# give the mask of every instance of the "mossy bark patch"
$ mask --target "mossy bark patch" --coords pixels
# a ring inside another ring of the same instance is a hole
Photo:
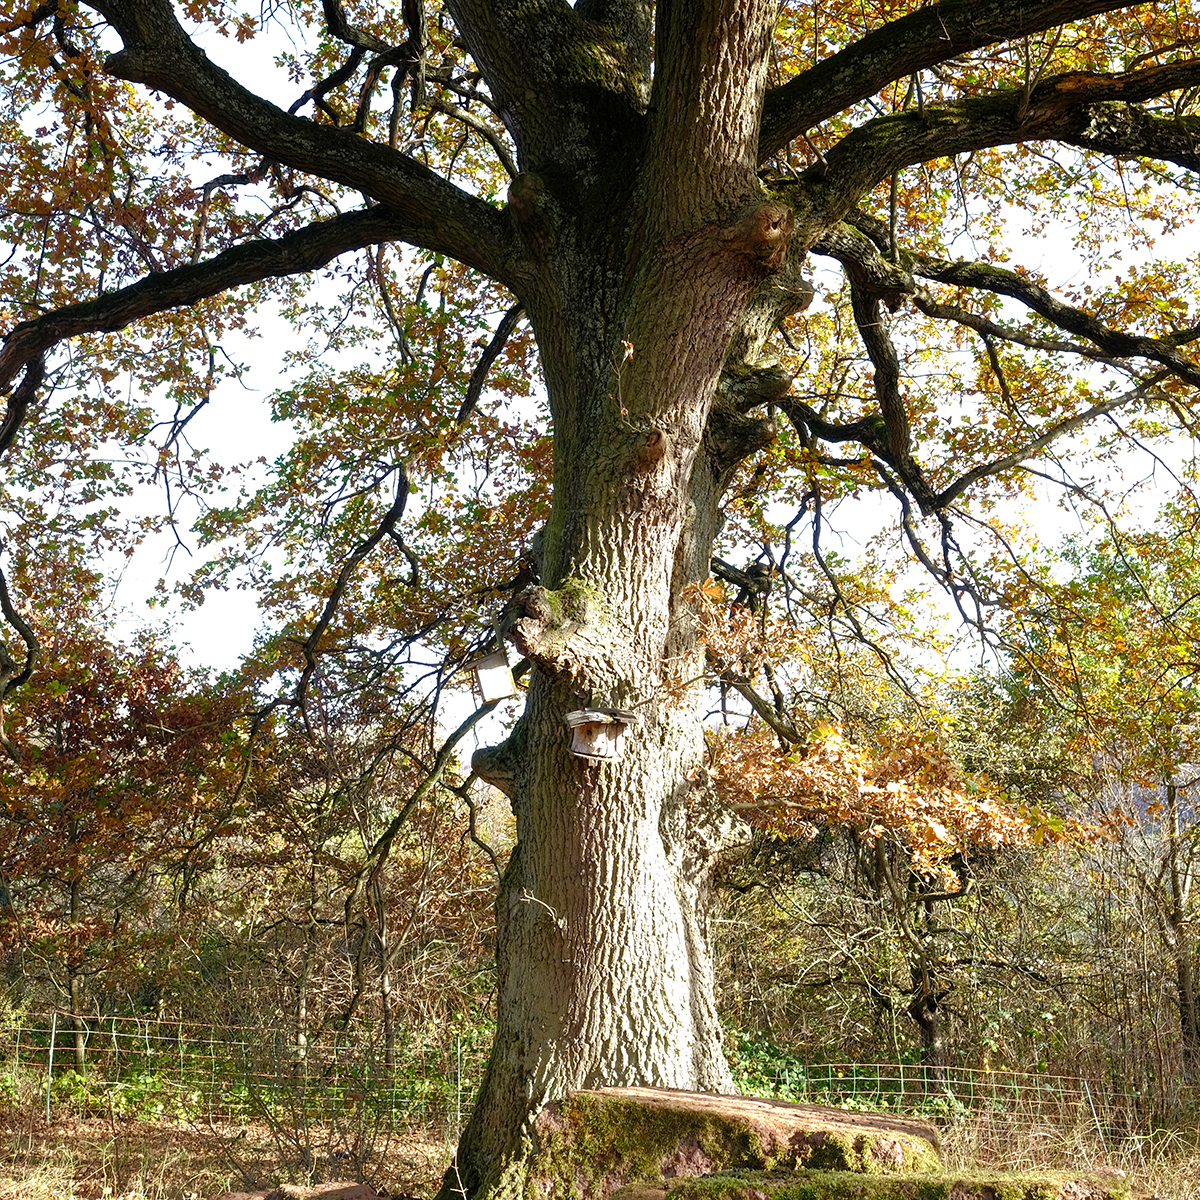
[[[683,1180],[661,1180],[658,1185],[640,1184],[618,1189],[610,1200],[1130,1200],[1128,1181],[1117,1172],[1082,1175],[977,1173],[911,1176],[873,1176],[837,1171],[765,1172],[736,1170]]]
[[[764,1171],[818,1169],[879,1175],[938,1171],[937,1132],[926,1122],[777,1101],[644,1088],[608,1088],[576,1092],[544,1108],[535,1121],[538,1150],[529,1176],[532,1195],[555,1200],[608,1200],[618,1188],[681,1178],[707,1176],[736,1168]]]

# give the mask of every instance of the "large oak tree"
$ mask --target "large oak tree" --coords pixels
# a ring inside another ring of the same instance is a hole
[[[506,743],[475,755],[474,771],[512,797],[519,839],[497,895],[499,1016],[491,1065],[457,1161],[466,1192],[516,1187],[532,1112],[566,1089],[621,1082],[719,1090],[731,1087],[716,1012],[705,904],[714,867],[741,834],[708,782],[700,717],[704,657],[689,598],[708,576],[724,518],[761,532],[772,515],[743,501],[778,482],[795,512],[817,515],[832,494],[874,489],[895,498],[907,547],[972,615],[984,580],[957,537],[974,494],[997,495],[1087,424],[1126,416],[1144,439],[1191,422],[1196,386],[1194,280],[1183,266],[1097,277],[1095,293],[1006,264],[997,253],[1007,212],[1045,196],[1035,220],[1061,223],[1091,263],[1101,259],[1111,214],[1171,226],[1200,163],[1198,25],[1191,6],[1072,0],[782,5],[766,0],[447,0],[444,6],[323,0],[243,15],[217,0],[21,0],[2,21],[8,180],[0,448],[21,477],[5,497],[15,507],[71,470],[68,433],[93,421],[102,442],[116,400],[105,390],[119,371],[158,383],[175,345],[207,352],[208,373],[176,368],[181,403],[207,400],[219,359],[209,333],[249,319],[254,302],[281,304],[303,323],[322,315],[270,281],[320,271],[337,258],[396,243],[427,253],[411,319],[396,311],[381,251],[368,251],[360,280],[379,288],[404,369],[433,269],[444,309],[476,291],[504,312],[457,411],[427,412],[428,389],[356,394],[308,392],[312,430],[376,429],[365,483],[343,485],[373,525],[347,552],[327,605],[301,645],[294,702],[310,695],[339,601],[373,611],[354,571],[385,542],[412,588],[431,564],[405,542],[409,486],[482,421],[481,381],[520,319],[532,332],[548,398],[553,463],[524,458],[512,429],[484,422],[484,435],[554,482],[548,517],[505,608],[504,634],[531,664],[525,713]],[[276,42],[297,83],[288,109],[222,68],[221,34]],[[563,714],[591,706],[637,713],[618,760],[572,758]],[[36,638],[3,592],[17,653],[0,657],[0,693],[22,681]],[[804,269],[810,254],[839,265],[844,289],[818,314]],[[495,509],[490,563],[527,528],[518,512]],[[943,325],[958,366],[940,375],[920,366]],[[863,625],[829,558],[814,552],[848,622]],[[74,405],[67,382],[83,379],[108,401]],[[401,603],[421,634],[438,619],[410,597]],[[716,573],[752,592],[760,577],[718,563]],[[53,540],[64,528],[26,516],[21,527]],[[961,396],[971,397],[973,423],[949,421]],[[396,485],[392,507],[368,504],[387,480]]]

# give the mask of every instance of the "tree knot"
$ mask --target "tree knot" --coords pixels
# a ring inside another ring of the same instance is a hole
[[[763,202],[759,201],[745,208],[726,232],[726,239],[731,249],[746,256],[770,270],[780,269],[784,262],[790,237],[794,227],[794,217],[789,207],[778,201]]]
[[[663,430],[656,428],[651,428],[640,438],[634,457],[635,469],[643,471],[648,470],[663,459],[669,447],[669,437]]]
[[[533,251],[543,253],[549,250],[556,238],[557,214],[557,203],[549,191],[543,178],[536,173],[522,172],[514,178],[508,189],[508,209],[516,225],[519,234],[526,246]]]

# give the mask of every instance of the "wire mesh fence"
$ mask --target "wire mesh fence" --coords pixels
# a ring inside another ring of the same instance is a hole
[[[1088,1078],[1001,1070],[947,1067],[933,1068],[909,1064],[820,1063],[787,1070],[780,1077],[780,1094],[799,1101],[878,1111],[908,1112],[949,1119],[973,1111],[1025,1111],[1033,1119],[1072,1122],[1084,1118],[1099,1128],[1127,1123],[1133,1113],[1137,1123],[1152,1119],[1150,1108],[1134,1093],[1097,1089]]]
[[[109,1116],[169,1117],[221,1123],[258,1120],[295,1129],[324,1125],[377,1129],[433,1128],[454,1139],[466,1121],[486,1063],[491,1031],[485,1027],[399,1029],[387,1042],[374,1030],[331,1033],[302,1050],[283,1028],[210,1026],[145,1018],[88,1018],[79,1029],[70,1015],[54,1013],[0,1030],[0,1100],[44,1101],[48,1117],[56,1106],[69,1106]],[[1186,1079],[1174,1080],[1170,1089],[1121,1088],[1111,1079],[961,1067],[929,1068],[914,1064],[805,1062],[787,1057],[772,1073],[759,1073],[751,1090],[795,1101],[927,1117],[947,1130],[969,1131],[975,1153],[987,1154],[987,1142],[1033,1144],[1075,1130],[1111,1153],[1137,1145],[1180,1114],[1200,1108],[1200,1087]],[[1168,1090],[1175,1111],[1163,1110]]]
[[[391,1045],[362,1030],[329,1035],[302,1050],[281,1028],[222,1027],[147,1019],[113,1017],[84,1019],[81,1030],[68,1014],[52,1013],[44,1018],[0,1029],[0,1101],[44,1101],[48,1118],[57,1105],[112,1116],[166,1117],[212,1123],[257,1120],[303,1127],[325,1122],[435,1128],[453,1137],[464,1123],[485,1065],[490,1031],[476,1027],[397,1031]]]
[[[1061,1139],[1065,1132],[1081,1133],[1110,1151],[1151,1135],[1172,1117],[1163,1111],[1159,1097],[1135,1090],[1118,1090],[1084,1077],[1009,1071],[946,1067],[934,1071],[913,1064],[808,1064],[801,1073],[791,1072],[781,1093],[794,1100],[876,1112],[885,1111],[926,1117],[944,1128],[971,1127],[1009,1149],[1014,1142],[1036,1138]],[[1183,1091],[1176,1091],[1176,1114],[1187,1099]]]
[[[989,1164],[1003,1168],[1092,1167],[1103,1163],[1124,1168],[1145,1164],[1147,1153],[1181,1137],[1190,1143],[1200,1107],[1200,1089],[1188,1073],[1131,1084],[1114,1075],[1063,1074],[951,1066],[934,1068],[912,1063],[803,1062],[788,1058],[773,1072],[756,1071],[754,1091],[795,1101],[925,1118],[940,1128],[944,1158],[962,1164]]]

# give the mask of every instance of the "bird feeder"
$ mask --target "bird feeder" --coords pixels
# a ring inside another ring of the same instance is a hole
[[[517,689],[504,650],[499,649],[465,664],[464,668],[473,671],[475,685],[485,703],[517,695]]]
[[[626,710],[588,708],[565,714],[564,720],[571,733],[570,751],[574,756],[595,761],[610,760],[617,757],[621,741],[628,725],[636,719],[634,713]]]

